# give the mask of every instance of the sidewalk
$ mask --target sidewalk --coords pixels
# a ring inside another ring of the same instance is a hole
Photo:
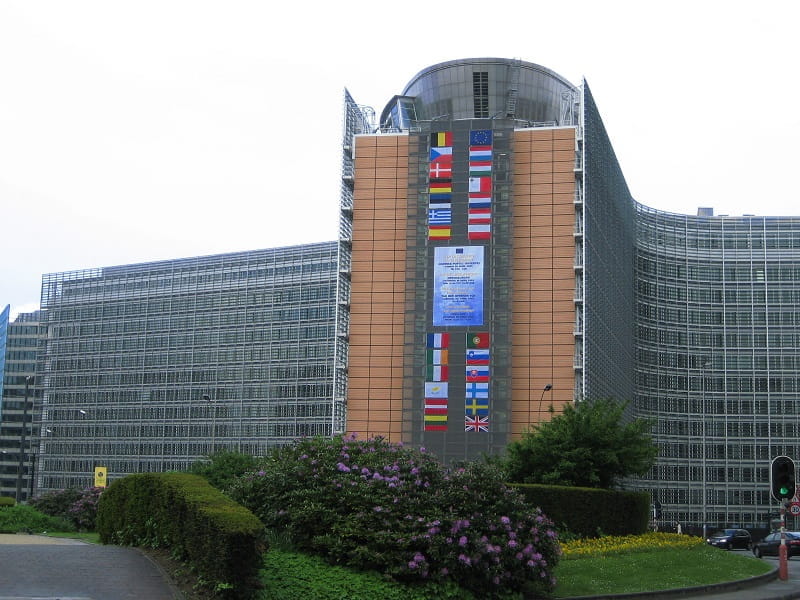
[[[67,600],[180,600],[182,596],[159,567],[136,548],[90,544],[77,540],[18,534],[0,534],[0,600],[21,600],[35,598],[56,598]]]

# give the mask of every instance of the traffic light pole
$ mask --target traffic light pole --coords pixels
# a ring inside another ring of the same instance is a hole
[[[786,581],[788,578],[788,553],[786,543],[785,513],[786,511],[787,499],[782,499],[780,509],[780,522],[781,540],[779,548],[779,567],[778,571],[779,579]]]

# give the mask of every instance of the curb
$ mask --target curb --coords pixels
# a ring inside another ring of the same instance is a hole
[[[133,547],[152,564],[154,565],[168,586],[173,596],[173,600],[185,600],[185,596],[179,588],[175,584],[172,577],[168,574],[161,564],[150,556],[139,547]]]
[[[715,593],[733,592],[748,589],[771,582],[778,579],[778,568],[776,567],[771,571],[765,574],[741,580],[666,590],[595,595],[566,597],[558,600],[624,600],[629,599],[664,600],[683,597],[697,596]],[[799,597],[800,592],[794,592],[781,598],[788,600]]]

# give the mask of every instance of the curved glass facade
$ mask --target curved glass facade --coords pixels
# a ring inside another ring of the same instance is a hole
[[[659,212],[637,204],[636,299],[636,414],[656,419],[656,439],[661,450],[658,464],[646,479],[663,506],[665,521],[765,528],[777,509],[770,511],[769,462],[776,455],[800,456],[798,438],[800,343],[800,219],[784,217],[730,217],[688,216]]]
[[[409,98],[413,98],[414,115],[418,121],[493,118],[509,118],[524,122],[557,124],[564,122],[563,94],[571,95],[576,90],[573,85],[555,72],[535,64],[518,60],[494,58],[474,58],[446,62],[431,66],[418,73],[405,88],[402,95],[394,98],[382,112],[381,127],[385,130],[401,127],[397,116],[410,113],[407,108],[401,110],[403,99],[407,107]]]

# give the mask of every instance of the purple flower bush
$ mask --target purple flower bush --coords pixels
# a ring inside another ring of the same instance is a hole
[[[81,490],[74,488],[49,492],[29,502],[29,504],[44,514],[64,518],[71,522],[80,530],[93,531],[95,527],[99,498],[104,489],[99,487],[91,487]]]
[[[560,553],[553,525],[539,510],[526,504],[520,494],[504,485],[500,470],[489,464],[477,461],[455,469],[446,469],[431,453],[388,443],[380,437],[358,442],[353,436],[331,438],[311,438],[275,450],[260,463],[257,470],[240,479],[231,489],[232,497],[255,513],[268,528],[289,533],[299,550],[325,557],[328,562],[364,570],[376,570],[401,582],[454,582],[481,598],[508,598],[548,594],[556,584],[552,573]]]

